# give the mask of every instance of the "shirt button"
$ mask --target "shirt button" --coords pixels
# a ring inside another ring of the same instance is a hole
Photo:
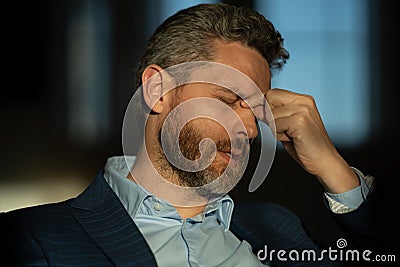
[[[162,207],[159,203],[155,203],[157,204],[154,204],[154,208],[156,211],[160,211],[162,208]]]

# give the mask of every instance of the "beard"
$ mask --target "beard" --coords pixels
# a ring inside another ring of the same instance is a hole
[[[238,139],[232,142],[226,139],[214,141],[215,146],[208,144],[204,145],[201,153],[199,148],[202,140],[206,137],[200,134],[201,128],[197,127],[194,121],[189,121],[180,132],[175,127],[167,127],[167,131],[164,136],[164,140],[161,142],[161,137],[162,125],[158,130],[158,137],[156,146],[159,150],[157,160],[158,171],[164,178],[177,185],[185,187],[202,187],[216,181],[212,185],[205,188],[201,195],[211,196],[217,194],[225,193],[235,186],[243,174],[248,161],[249,147],[247,139]],[[214,158],[215,154],[215,148],[219,151],[231,151],[231,148],[242,151],[242,155],[235,158],[235,164],[230,164],[223,160],[217,160]],[[205,168],[198,171],[190,171],[185,165],[188,159],[192,163],[201,157],[205,157],[208,162],[212,162]],[[172,158],[176,164],[172,164],[167,158]],[[182,119],[177,116],[172,121]],[[179,138],[179,142],[176,142],[176,138]],[[178,148],[176,144],[180,144]]]

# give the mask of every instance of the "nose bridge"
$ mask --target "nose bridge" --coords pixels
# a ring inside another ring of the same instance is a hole
[[[254,114],[253,113],[251,108],[247,107],[245,108],[240,108],[240,109],[237,113],[241,121],[237,122],[234,127],[234,134],[239,136],[243,136],[249,139],[253,139],[254,138],[258,135],[258,131]],[[244,127],[246,129],[243,129],[243,125]]]

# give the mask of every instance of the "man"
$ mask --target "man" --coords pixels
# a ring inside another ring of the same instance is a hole
[[[134,107],[143,120],[143,144],[135,157],[130,156],[112,157],[87,189],[75,199],[14,211],[2,215],[7,244],[11,250],[6,256],[17,265],[24,266],[249,266],[320,266],[341,265],[341,261],[330,261],[326,256],[319,260],[285,261],[275,256],[263,257],[259,252],[267,245],[270,250],[296,250],[300,252],[309,249],[320,252],[320,248],[307,236],[298,218],[289,211],[276,205],[262,203],[253,205],[234,203],[228,193],[245,169],[251,144],[259,135],[258,123],[266,123],[291,156],[308,172],[316,177],[326,189],[326,202],[353,242],[360,248],[390,248],[398,242],[394,234],[388,238],[388,231],[396,225],[394,221],[378,222],[388,227],[380,229],[371,214],[386,214],[385,208],[379,205],[373,177],[365,176],[358,170],[349,166],[336,150],[329,138],[312,97],[280,89],[271,89],[271,74],[284,65],[289,56],[283,45],[283,38],[270,22],[253,10],[222,4],[203,4],[183,10],[167,19],[154,33],[138,66]],[[211,76],[215,84],[203,80]]]

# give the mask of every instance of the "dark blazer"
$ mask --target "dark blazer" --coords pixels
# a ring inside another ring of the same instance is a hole
[[[343,214],[332,214],[334,218],[342,228],[346,238],[349,242],[347,249],[370,250],[376,255],[396,255],[397,266],[400,266],[400,206],[387,198],[381,184],[377,179],[375,187],[364,202],[355,211]],[[396,266],[392,263],[387,263],[391,266]],[[382,262],[377,266],[382,266]],[[374,266],[378,263],[372,263]]]
[[[86,190],[76,198],[71,199],[58,203],[43,205],[21,209],[1,214],[0,218],[1,226],[2,247],[7,247],[1,251],[7,253],[1,259],[7,259],[11,266],[156,266],[156,262],[146,242],[131,218],[116,195],[103,178],[103,172],[100,172]],[[238,238],[247,240],[253,247],[255,254],[267,244],[269,250],[313,249],[319,250],[318,246],[311,240],[304,230],[298,217],[293,213],[279,205],[266,203],[238,203],[235,207],[231,224],[231,230]],[[308,263],[300,262],[281,262],[274,260],[273,266],[340,266],[340,263],[332,263],[328,261]],[[350,223],[343,218],[345,224]]]

